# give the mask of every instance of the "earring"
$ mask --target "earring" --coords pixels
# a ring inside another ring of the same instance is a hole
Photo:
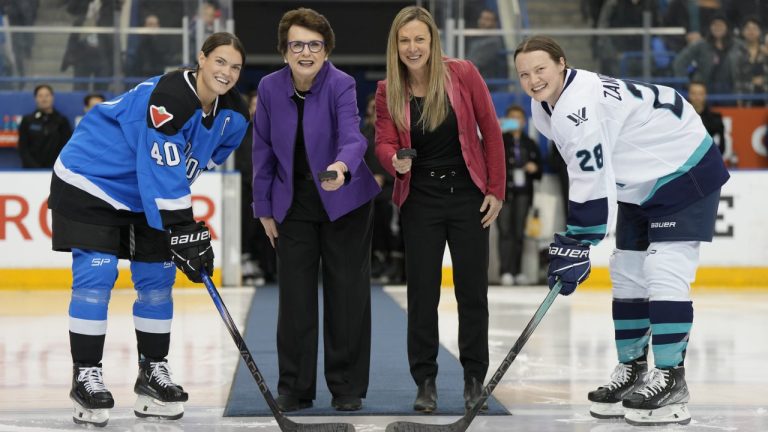
[[[284,58],[284,63],[287,64],[288,62],[286,58]]]

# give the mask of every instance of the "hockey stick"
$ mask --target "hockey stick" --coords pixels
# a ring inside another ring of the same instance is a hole
[[[215,286],[205,270],[201,270],[201,277],[211,297],[238,349],[244,362],[258,385],[258,387],[277,422],[282,432],[304,431],[311,432],[355,432],[354,425],[346,423],[325,423],[303,424],[296,423],[287,418],[280,410],[253,358],[244,340],[229,313]]]
[[[562,283],[558,280],[537,310],[489,382],[483,389],[480,397],[469,411],[461,418],[453,423],[445,425],[437,425],[400,421],[389,424],[386,428],[386,432],[465,432],[469,426],[504,375],[544,316],[562,288]]]

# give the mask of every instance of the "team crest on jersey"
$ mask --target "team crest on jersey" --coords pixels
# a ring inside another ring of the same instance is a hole
[[[582,107],[578,112],[570,114],[566,117],[575,123],[575,126],[579,126],[582,123],[587,121],[588,120],[586,114],[586,107]]]
[[[155,128],[159,128],[166,123],[173,119],[173,114],[167,111],[164,106],[160,106],[150,105],[150,116],[153,124]]]

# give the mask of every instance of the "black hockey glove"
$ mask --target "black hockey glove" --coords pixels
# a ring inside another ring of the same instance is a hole
[[[211,245],[210,230],[206,227],[204,222],[199,222],[180,225],[171,226],[168,232],[169,247],[173,261],[179,269],[181,269],[190,280],[197,283],[201,283],[200,270],[204,268],[211,277],[213,275],[214,265],[214,254]]]
[[[549,258],[548,277],[548,284],[551,290],[554,286],[558,277],[562,284],[560,294],[567,296],[574,292],[577,286],[586,280],[590,274],[591,270],[591,265],[589,257],[590,245],[583,244],[577,240],[566,237],[556,233],[554,236],[554,242],[550,244],[548,251]]]

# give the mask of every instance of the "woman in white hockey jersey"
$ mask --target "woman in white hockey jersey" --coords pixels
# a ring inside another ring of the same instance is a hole
[[[599,418],[623,417],[630,424],[647,425],[690,422],[687,404],[689,398],[684,376],[684,360],[694,313],[689,290],[698,266],[700,242],[712,240],[721,186],[730,178],[718,151],[692,106],[671,88],[634,81],[622,80],[568,67],[563,49],[551,37],[535,36],[523,41],[513,52],[520,84],[530,97],[533,122],[539,131],[554,141],[567,164],[570,179],[567,227],[566,233],[555,235],[549,250],[549,284],[552,288],[558,278],[562,283],[562,294],[569,295],[590,273],[589,248],[605,237],[611,221],[616,217],[616,248],[610,262],[613,296],[612,310],[619,363],[609,383],[589,393],[592,416]],[[648,371],[646,359],[651,336],[655,368]]]

